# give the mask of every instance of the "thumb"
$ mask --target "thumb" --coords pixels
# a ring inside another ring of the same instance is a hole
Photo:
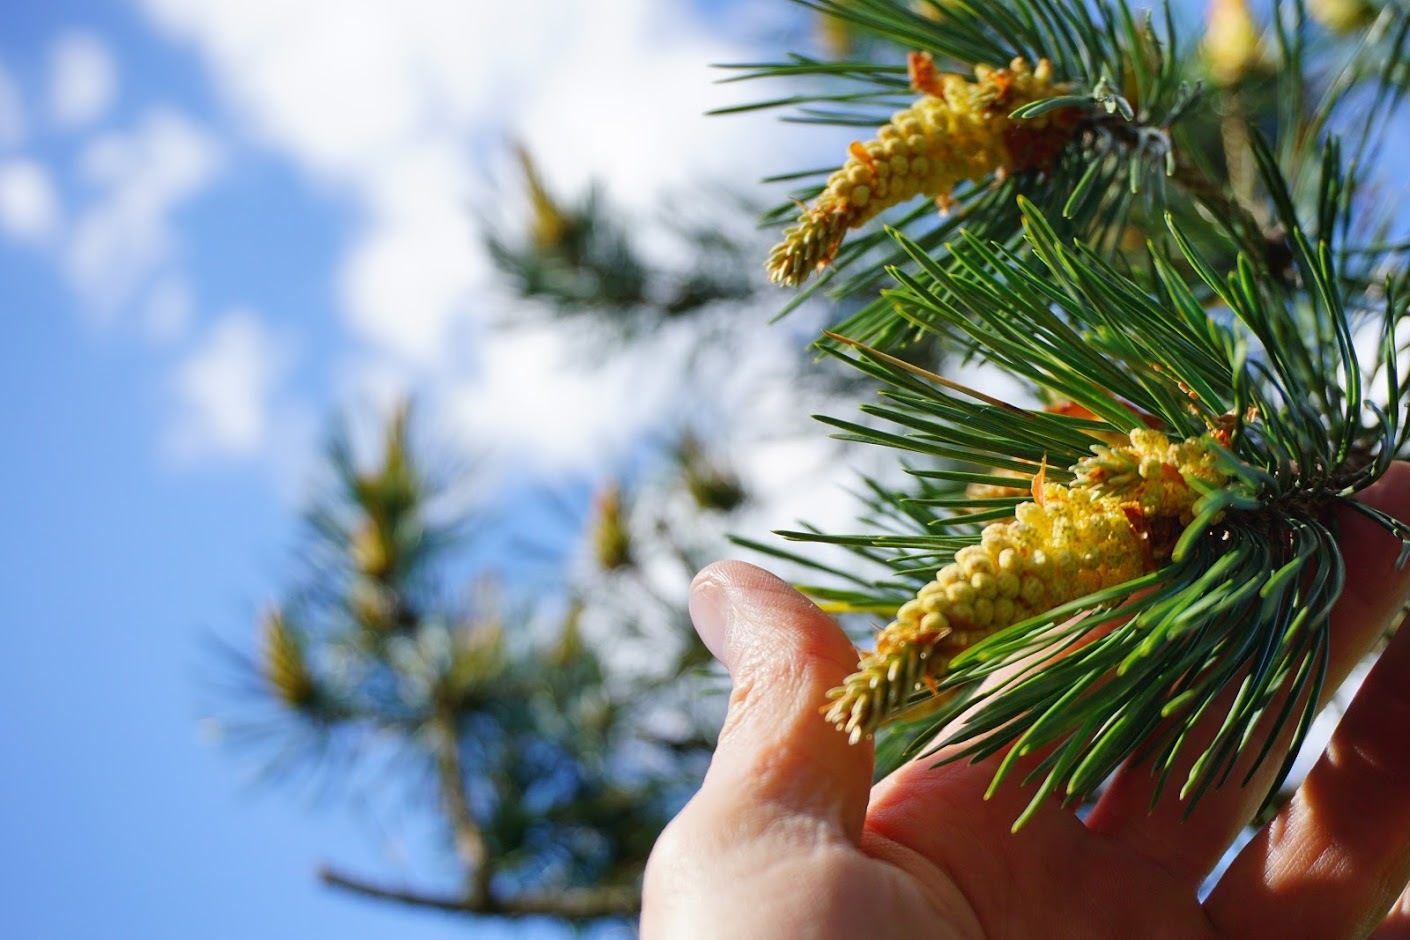
[[[828,690],[839,685],[857,666],[857,653],[840,628],[813,604],[771,573],[741,562],[721,562],[702,570],[691,587],[690,611],[700,637],[730,672],[733,687],[728,713],[699,798],[736,816],[737,821],[764,826],[780,815],[807,815],[855,845],[860,837],[871,780],[871,747],[852,745],[819,715]]]
[[[641,932],[642,937],[786,936],[826,907],[830,894],[827,872],[840,870],[822,860],[851,857],[860,839],[870,787],[871,745],[853,746],[818,713],[827,693],[856,668],[857,654],[837,625],[806,599],[770,573],[740,562],[723,562],[707,567],[693,583],[689,609],[702,640],[729,671],[733,687],[729,709],[712,762],[701,789],[658,839],[645,870]],[[743,892],[755,900],[721,909],[717,900]]]

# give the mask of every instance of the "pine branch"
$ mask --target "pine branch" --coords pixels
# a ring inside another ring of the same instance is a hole
[[[855,740],[893,721],[907,723],[906,736],[950,750],[947,760],[981,760],[1009,749],[993,781],[997,787],[1022,755],[1048,750],[1024,781],[1035,793],[1018,826],[1051,795],[1079,802],[1125,760],[1149,761],[1161,789],[1178,764],[1189,768],[1178,790],[1191,807],[1211,788],[1224,785],[1252,740],[1268,741],[1250,760],[1255,768],[1267,761],[1280,728],[1300,742],[1322,698],[1329,612],[1345,577],[1329,519],[1403,451],[1409,404],[1398,371],[1399,333],[1410,311],[1397,289],[1363,295],[1336,270],[1338,227],[1324,221],[1349,198],[1336,143],[1327,144],[1315,198],[1298,200],[1267,142],[1255,132],[1249,142],[1270,216],[1285,235],[1285,275],[1271,280],[1246,252],[1222,275],[1181,225],[1166,217],[1175,259],[1150,246],[1153,281],[1135,278],[1087,244],[1060,233],[1038,207],[1020,198],[1027,253],[962,233],[943,259],[897,231],[893,236],[916,270],[896,268],[884,301],[915,332],[960,338],[987,361],[1069,403],[1052,415],[974,398],[894,357],[847,338],[829,350],[887,384],[888,406],[863,405],[862,411],[900,430],[828,418],[843,437],[934,460],[939,466],[911,471],[950,490],[878,492],[878,519],[912,519],[915,528],[837,536],[802,530],[784,536],[841,545],[892,570],[872,587],[824,594],[838,609],[881,610],[930,563],[943,566],[900,606],[855,675],[835,691],[828,717]],[[1385,304],[1378,352],[1367,365],[1352,339],[1372,302]],[[1190,754],[1191,731],[1229,688],[1234,699],[1214,739]],[[1004,486],[1010,472],[1033,502],[990,503],[980,489]],[[1386,402],[1368,400],[1371,376],[1384,374]],[[1007,669],[1032,662],[993,687],[980,685]],[[1111,628],[1078,650],[1076,640],[1102,626]],[[1309,202],[1319,221],[1314,231],[1302,222]],[[1407,527],[1378,519],[1403,540]],[[1210,200],[1228,197],[1207,181]],[[1210,298],[1229,313],[1210,315]]]
[[[806,122],[877,128],[873,140],[853,143],[848,160],[820,185],[798,190],[765,219],[773,224],[789,216],[798,202],[815,200],[768,261],[772,277],[796,285],[817,271],[819,278],[804,295],[822,290],[835,299],[872,289],[885,270],[912,262],[879,231],[862,229],[842,237],[880,212],[943,265],[949,240],[965,225],[977,237],[1017,249],[1022,235],[1013,197],[1023,194],[1077,235],[1117,256],[1127,229],[1193,198],[1173,175],[1178,151],[1172,135],[1177,125],[1205,110],[1168,10],[1159,28],[1149,19],[1140,22],[1123,0],[1015,0],[1007,4],[946,3],[943,23],[927,18],[899,0],[801,0],[805,5],[893,44],[895,62],[910,54],[913,99],[897,95],[897,66],[891,62],[837,64],[796,57],[786,62],[741,67],[741,78],[815,79],[818,90],[760,103],[754,107],[794,107]],[[892,348],[913,338],[883,301],[867,305],[835,329],[879,348]],[[943,209],[941,220],[927,225],[935,210],[908,202],[918,192],[934,197]],[[1258,226],[1246,226],[1248,248],[1263,238]],[[849,102],[849,110],[816,107],[824,102]],[[934,62],[957,68],[954,74],[939,73]],[[1214,208],[1217,217],[1237,222],[1239,217]],[[977,113],[985,116],[974,129],[965,123]],[[1029,69],[1052,80],[1031,81]]]
[[[484,835],[476,821],[466,793],[464,772],[460,758],[460,742],[459,725],[454,708],[447,703],[438,703],[427,732],[432,736],[442,807],[450,826],[457,855],[464,868],[466,881],[465,902],[471,904],[482,904],[488,895],[488,889],[493,873],[490,856]]]
[[[553,917],[573,921],[588,921],[606,918],[635,916],[640,910],[640,892],[633,886],[608,886],[526,894],[503,898],[486,895],[477,899],[465,896],[427,894],[416,891],[372,883],[329,867],[323,867],[317,875],[328,886],[378,900],[453,913],[510,918],[531,917]]]

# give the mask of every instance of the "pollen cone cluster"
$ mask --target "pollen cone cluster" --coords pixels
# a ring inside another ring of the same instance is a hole
[[[268,613],[263,620],[263,654],[262,673],[274,695],[287,707],[298,710],[312,703],[317,693],[317,687],[305,659],[301,645],[289,627],[282,613],[276,610]]]
[[[1194,502],[1206,491],[1223,486],[1228,477],[1220,467],[1212,435],[1174,443],[1157,430],[1138,429],[1130,433],[1130,444],[1117,447],[1093,445],[1094,456],[1081,461],[1073,468],[1076,476],[1075,488],[1089,489],[1094,495],[1112,497],[1139,511],[1140,518],[1147,520],[1175,520],[1185,525],[1192,521]]]
[[[846,163],[830,176],[821,195],[773,250],[766,266],[773,282],[796,286],[832,259],[848,230],[861,226],[884,210],[924,194],[944,207],[953,188],[962,181],[979,182],[993,175],[1047,166],[1072,136],[1077,125],[1073,109],[1059,109],[1019,122],[1008,116],[1021,106],[1060,94],[1062,89],[1053,83],[1049,61],[1041,59],[1034,68],[1020,58],[1001,70],[978,64],[973,82],[957,74],[937,74],[928,55],[914,54],[911,60],[912,83],[924,96],[880,128],[875,140],[853,143]]]
[[[1347,33],[1369,26],[1376,18],[1377,8],[1367,0],[1308,0],[1306,7],[1309,14],[1315,21],[1336,32]]]
[[[1203,43],[1203,50],[1211,74],[1218,83],[1227,85],[1236,83],[1259,64],[1264,54],[1257,24],[1246,0],[1212,0],[1208,9],[1207,25]]]
[[[1093,593],[1116,586],[1155,569],[1167,557],[1181,526],[1188,524],[1201,493],[1226,482],[1207,437],[1174,444],[1156,430],[1133,430],[1129,446],[1093,448],[1094,456],[1078,462],[1075,483],[1034,486],[1034,501],[1019,504],[1013,521],[986,526],[979,543],[965,548],[896,613],[895,620],[878,635],[875,648],[842,686],[831,691],[825,717],[856,742],[906,707],[912,692],[943,679],[953,658],[972,644],[997,631]]]

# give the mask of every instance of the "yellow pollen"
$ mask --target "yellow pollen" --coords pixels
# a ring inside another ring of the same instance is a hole
[[[877,638],[875,652],[863,658],[856,672],[830,694],[825,717],[856,742],[905,709],[912,693],[944,679],[955,656],[987,635],[1098,591],[1111,588],[1153,571],[1168,554],[1169,526],[1154,527],[1161,519],[1188,525],[1202,491],[1222,487],[1229,480],[1218,464],[1218,453],[1208,435],[1175,444],[1160,432],[1141,429],[1131,432],[1129,444],[1112,447],[1099,445],[1073,469],[1076,478],[1071,485],[1035,481],[1034,501],[1017,505],[1014,520],[987,525],[976,544],[966,546],[904,605]]]
[[[1064,87],[1053,82],[1050,62],[1041,59],[1035,67],[1017,58],[1005,70],[976,65],[974,82],[956,74],[938,74],[928,55],[914,54],[911,61],[912,83],[923,96],[880,128],[872,141],[852,143],[846,163],[831,175],[819,197],[784,234],[784,240],[772,250],[767,266],[772,281],[796,286],[833,259],[847,232],[868,222],[884,210],[923,194],[945,206],[954,187],[962,181],[980,182],[994,175],[1047,167],[1076,131],[1076,112],[1066,107],[1023,121],[1013,121],[1008,115],[1025,104],[1059,95]]]

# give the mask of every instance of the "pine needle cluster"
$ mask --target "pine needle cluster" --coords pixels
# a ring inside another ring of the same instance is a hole
[[[883,751],[897,759],[931,743],[953,761],[1002,754],[996,786],[1024,755],[1043,755],[1024,778],[1034,791],[1029,813],[1048,798],[1083,801],[1123,762],[1145,762],[1162,787],[1173,772],[1189,807],[1241,768],[1261,766],[1281,728],[1300,742],[1323,698],[1330,610],[1344,581],[1335,520],[1341,511],[1368,514],[1410,548],[1410,528],[1359,503],[1356,496],[1408,452],[1410,400],[1403,370],[1410,302],[1405,249],[1376,195],[1378,156],[1410,90],[1410,6],[1281,2],[1260,22],[1237,0],[1216,4],[1206,35],[1186,42],[1168,8],[1141,17],[1123,0],[1010,0],[945,3],[942,25],[898,0],[802,1],[872,37],[874,61],[795,60],[743,67],[745,77],[816,82],[820,90],[762,104],[797,108],[803,121],[881,128],[814,191],[818,200],[767,263],[773,278],[794,285],[820,265],[826,269],[812,288],[845,297],[885,274],[891,285],[818,344],[880,383],[880,401],[862,404],[865,421],[824,418],[842,438],[892,449],[909,483],[866,480],[871,511],[858,533],[784,532],[787,538],[844,546],[856,556],[855,568],[770,547],[826,575],[827,583],[804,586],[829,610],[889,619],[854,674],[821,709],[852,740],[896,728]],[[938,154],[922,118],[994,81],[994,62],[1037,62],[1021,97],[986,115],[995,127],[1049,136],[1040,161],[1012,163],[949,116],[943,130],[977,157],[931,186],[899,185],[873,206],[882,158]],[[920,339],[999,369],[1028,389],[1029,402],[1003,402],[917,365],[902,352]],[[888,119],[877,107],[899,94],[908,54],[912,85],[930,62],[980,80],[945,79],[944,92]],[[948,215],[902,203],[917,193],[947,196]],[[1217,708],[1227,709],[1211,741],[1190,733]],[[859,230],[840,250],[839,230]]]

